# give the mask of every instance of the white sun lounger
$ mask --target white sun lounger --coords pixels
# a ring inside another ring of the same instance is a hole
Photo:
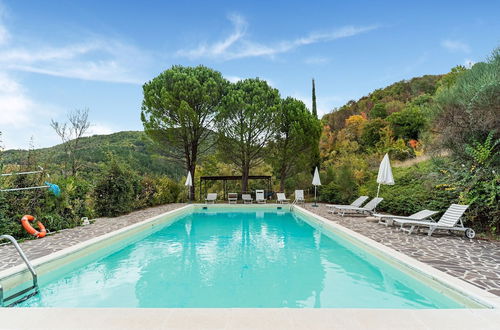
[[[432,216],[439,212],[436,211],[428,210],[423,210],[408,216],[401,216],[386,214],[373,214],[371,215],[379,219],[378,223],[387,225],[385,226],[392,225],[394,221],[394,220],[398,219],[399,220],[408,220],[419,221],[428,220],[426,219],[433,221]]]
[[[253,200],[250,194],[242,194],[242,199],[245,205],[246,204],[252,204],[253,202]]]
[[[417,228],[417,232],[420,228],[428,228],[428,236],[431,236],[435,230],[462,231],[467,238],[474,238],[476,232],[471,228],[464,227],[462,219],[462,216],[469,206],[470,205],[466,205],[452,204],[441,217],[438,222],[421,221],[407,220],[403,220],[393,219],[396,223],[401,225],[400,229],[410,234]],[[406,225],[411,227],[408,229],[403,227]]]
[[[305,203],[304,192],[303,190],[295,190],[295,195],[294,193],[295,198],[294,202],[297,203]]]
[[[208,193],[206,198],[205,200],[206,204],[210,203],[215,204],[215,202],[217,199],[217,193]]]
[[[238,196],[238,194],[236,193],[228,193],[228,203],[231,204],[237,204]]]
[[[256,202],[259,203],[266,203],[266,200],[264,196],[264,190],[256,190]]]
[[[277,193],[277,202],[282,204],[287,203],[290,201],[290,200],[286,198],[285,193]]]
[[[331,209],[327,212],[331,213],[335,213],[334,210],[335,207],[340,206],[348,206],[361,207],[361,205],[370,197],[366,196],[361,196],[359,197],[349,205],[331,204],[326,205]]]
[[[374,198],[370,201],[363,207],[355,207],[350,205],[342,206],[338,205],[333,207],[333,212],[331,213],[337,213],[343,216],[347,213],[372,214],[377,206],[383,199],[384,198],[379,197],[375,197],[377,198]]]

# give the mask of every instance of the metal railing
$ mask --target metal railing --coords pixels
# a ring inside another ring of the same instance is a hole
[[[0,283],[0,307],[4,306],[9,307],[27,299],[32,296],[38,293],[38,289],[37,274],[34,268],[19,245],[16,239],[9,235],[0,235],[0,239],[8,239],[14,246],[20,256],[25,263],[32,276],[33,285],[18,292],[6,298],[3,297],[3,288]],[[34,290],[30,294],[12,302],[7,304],[6,302],[13,299],[21,296],[27,293],[32,290]]]

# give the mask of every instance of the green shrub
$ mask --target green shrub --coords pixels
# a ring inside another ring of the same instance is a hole
[[[417,212],[423,209],[427,209],[439,211],[444,211],[451,203],[459,201],[459,194],[455,187],[449,184],[445,175],[436,165],[429,161],[404,168],[393,168],[393,172],[395,185],[381,185],[380,194],[384,199],[378,208],[379,211],[387,212],[392,214],[407,215]],[[374,178],[360,187],[360,194],[372,196],[376,196],[378,184],[377,185],[374,172]]]
[[[388,116],[388,112],[387,112],[385,103],[378,103],[374,105],[374,106],[370,111],[368,115],[370,119],[373,119],[378,118],[383,119],[387,117]]]
[[[365,150],[375,147],[377,143],[381,140],[381,130],[389,124],[381,118],[377,118],[367,122],[363,127],[363,131],[360,138],[360,142],[362,146]]]
[[[166,177],[161,177],[156,180],[157,190],[154,195],[154,201],[155,205],[165,204],[170,203],[174,203],[179,201],[183,198],[181,195],[182,190],[182,186],[170,179]]]
[[[334,176],[334,179],[328,184],[321,189],[320,198],[322,201],[332,203],[349,203],[355,198],[358,193],[358,188],[354,174],[352,169],[349,164],[342,164],[338,169]]]
[[[94,192],[94,201],[96,213],[101,216],[114,216],[130,212],[134,207],[136,198],[136,190],[138,187],[138,181],[135,173],[113,159],[104,169],[96,184]]]
[[[135,208],[139,209],[149,207],[155,205],[155,201],[154,199],[157,192],[157,183],[153,177],[147,176],[143,176],[139,183],[136,199]]]
[[[421,110],[419,106],[411,105],[399,112],[396,112],[387,117],[387,121],[389,121],[396,137],[401,138],[408,140],[413,139],[418,140],[420,132],[425,126],[426,122],[423,111]]]

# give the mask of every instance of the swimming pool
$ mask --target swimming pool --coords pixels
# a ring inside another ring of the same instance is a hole
[[[387,262],[341,234],[325,228],[301,212],[291,212],[287,206],[278,211],[277,206],[257,207],[228,207],[210,206],[206,210],[194,205],[189,211],[170,217],[168,221],[159,220],[157,225],[142,229],[126,239],[118,240],[111,245],[49,272],[40,278],[40,293],[17,306],[21,307],[239,307],[342,308],[455,308],[478,307],[478,303],[446,294],[447,289],[429,281],[423,281],[410,272]]]

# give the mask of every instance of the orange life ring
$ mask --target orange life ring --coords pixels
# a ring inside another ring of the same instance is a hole
[[[35,217],[34,217],[30,215],[24,215],[21,220],[21,223],[24,229],[30,234],[38,238],[42,238],[46,236],[46,229],[43,224],[39,221],[37,221],[37,225],[39,229],[39,231],[38,231],[32,227],[32,226],[29,222],[35,221]]]

